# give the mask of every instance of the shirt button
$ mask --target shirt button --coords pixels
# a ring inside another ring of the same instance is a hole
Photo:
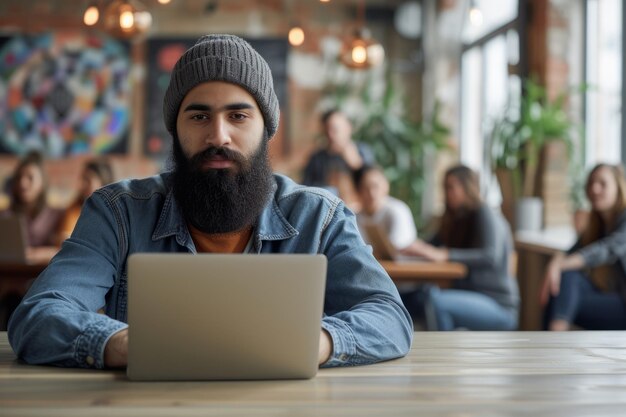
[[[86,362],[89,366],[93,366],[95,362],[94,358],[90,356],[87,356],[86,358]]]

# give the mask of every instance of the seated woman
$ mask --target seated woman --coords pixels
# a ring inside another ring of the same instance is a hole
[[[58,225],[62,212],[48,206],[46,201],[47,185],[43,156],[36,152],[30,152],[19,161],[10,180],[10,207],[0,215],[7,216],[16,215],[22,217],[26,228],[26,241],[28,246],[26,256],[30,263],[47,263],[56,253],[58,249],[56,245]],[[5,330],[10,315],[21,299],[23,294],[30,285],[31,281],[21,281],[4,287],[0,293],[0,330]]]
[[[586,227],[573,247],[566,253],[559,253],[553,256],[546,269],[540,299],[543,305],[549,304],[546,310],[546,327],[550,330],[558,331],[567,330],[574,324],[586,329],[607,330],[626,330],[626,181],[623,170],[619,165],[599,164],[592,169],[587,179],[585,188],[587,197],[591,204],[591,213]]]
[[[437,330],[453,330],[459,328],[474,330],[513,330],[517,328],[519,303],[519,292],[516,279],[510,276],[509,265],[512,249],[512,240],[509,226],[501,215],[493,211],[483,203],[480,196],[478,175],[467,166],[459,165],[449,169],[446,173],[444,181],[445,195],[445,211],[442,217],[440,228],[430,243],[418,240],[405,249],[405,253],[424,257],[433,261],[453,261],[465,264],[468,270],[467,276],[463,279],[456,281],[454,289],[440,289],[432,286],[426,295],[427,310],[431,310],[435,317]]]
[[[388,238],[391,244],[397,249],[402,249],[410,245],[417,237],[416,228],[411,211],[407,204],[389,195],[389,183],[383,172],[379,167],[371,165],[365,165],[354,173],[353,178],[362,209],[356,216],[358,226],[365,241],[369,243],[366,229],[367,225],[378,225]]]
[[[75,226],[81,211],[83,205],[86,200],[94,191],[103,186],[113,182],[114,178],[112,167],[107,159],[101,157],[88,161],[84,166],[81,175],[81,179],[80,188],[77,196],[73,203],[67,208],[61,222],[59,229],[59,243],[68,238],[71,234]]]
[[[31,252],[30,260],[48,260],[56,251],[57,233],[62,211],[48,206],[47,201],[47,176],[45,172],[43,156],[36,152],[30,152],[19,162],[11,179],[10,195],[11,199],[9,208],[5,215],[17,215],[23,217],[26,227],[26,240]]]

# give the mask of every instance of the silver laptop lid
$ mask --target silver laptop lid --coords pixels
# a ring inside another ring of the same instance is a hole
[[[326,256],[320,255],[273,254],[269,255],[219,254],[132,254],[128,261],[128,302],[129,350],[127,374],[132,380],[180,380],[309,378],[316,375],[327,265]]]

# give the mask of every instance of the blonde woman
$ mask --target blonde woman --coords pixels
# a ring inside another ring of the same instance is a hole
[[[561,331],[570,329],[572,324],[588,329],[608,330],[626,329],[626,181],[622,167],[608,164],[599,164],[593,168],[588,177],[585,188],[587,197],[592,205],[589,222],[576,243],[567,253],[556,254],[549,263],[546,269],[540,299],[543,305],[548,305],[546,312],[546,326],[548,330]]]

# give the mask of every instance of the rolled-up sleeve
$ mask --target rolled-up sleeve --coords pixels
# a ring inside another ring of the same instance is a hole
[[[60,251],[33,284],[9,321],[8,334],[11,346],[20,358],[31,364],[51,364],[60,366],[104,368],[103,355],[105,344],[112,335],[128,325],[122,322],[97,312],[105,307],[108,294],[118,278],[118,267],[120,263],[120,253],[124,251],[121,239],[121,223],[104,197],[95,194],[86,203],[72,236],[63,245]]]
[[[410,316],[402,303],[396,287],[386,272],[372,255],[371,248],[364,243],[358,231],[353,214],[340,204],[337,210],[330,219],[322,235],[321,249],[328,259],[327,289],[322,327],[329,332],[333,341],[333,352],[331,358],[323,366],[356,365],[367,364],[399,357],[406,355],[410,348],[413,335],[413,326]]]

